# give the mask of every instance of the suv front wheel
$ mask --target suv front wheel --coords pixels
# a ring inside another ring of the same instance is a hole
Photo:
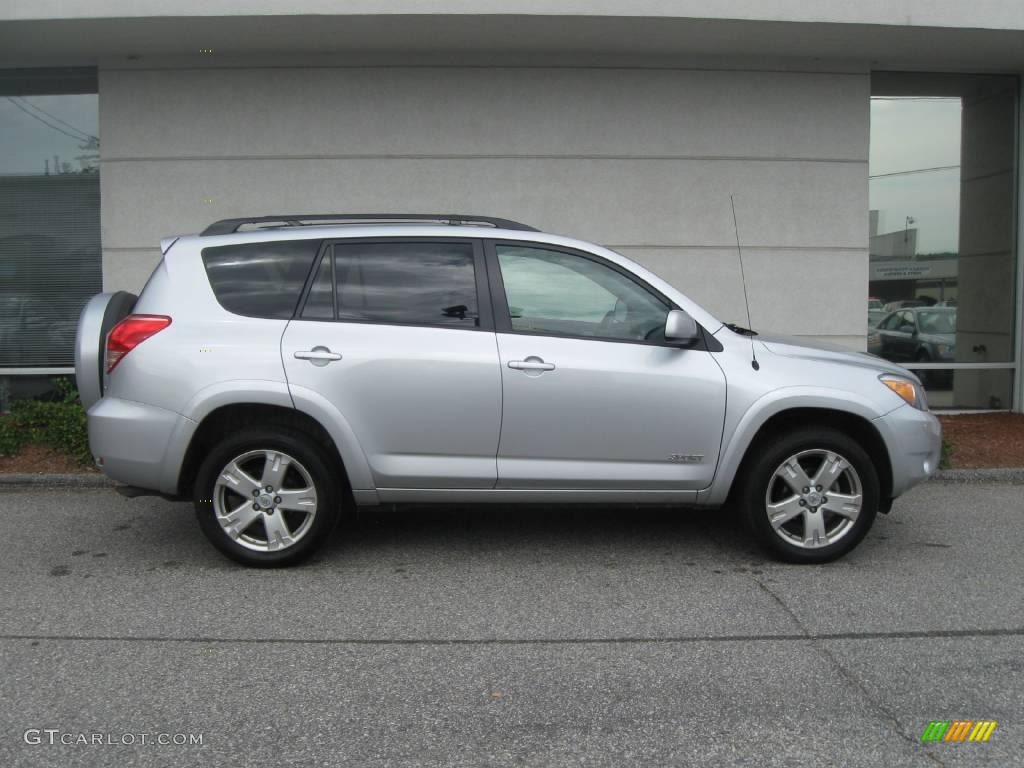
[[[327,539],[338,517],[337,492],[322,452],[306,437],[299,432],[279,428],[271,430],[250,429],[225,439],[211,450],[199,469],[194,491],[194,503],[201,530],[216,548],[233,560],[255,567],[276,567],[294,564],[307,557]]]
[[[879,484],[874,464],[858,443],[843,433],[827,428],[793,431],[773,440],[745,469],[738,495],[743,517],[759,542],[783,560],[800,563],[819,563],[834,560],[849,551],[864,537],[874,521],[879,503]]]

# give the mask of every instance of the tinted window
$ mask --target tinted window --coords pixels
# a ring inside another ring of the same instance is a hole
[[[255,317],[288,319],[292,317],[313,261],[320,247],[320,241],[310,240],[252,243],[206,248],[202,250],[202,257],[210,283],[219,303],[231,313]]]
[[[925,333],[942,334],[951,334],[956,332],[956,313],[952,310],[934,310],[932,311],[923,311],[918,314],[918,322],[920,330]]]
[[[478,323],[478,313],[473,248],[470,243],[355,243],[335,244],[334,251],[338,319],[369,322],[475,327]]]
[[[498,245],[497,250],[513,331],[641,341],[664,341],[664,327],[669,307],[661,299],[619,272],[596,261],[581,256],[536,248]]]
[[[302,311],[302,317],[306,319],[334,319],[333,274],[332,268],[333,260],[328,256],[322,260]]]

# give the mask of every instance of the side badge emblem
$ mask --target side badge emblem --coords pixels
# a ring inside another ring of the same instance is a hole
[[[678,463],[695,464],[703,463],[704,457],[702,454],[674,454],[669,455],[669,461]]]

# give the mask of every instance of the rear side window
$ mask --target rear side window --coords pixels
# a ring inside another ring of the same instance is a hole
[[[323,319],[333,316],[342,321],[464,327],[478,327],[479,321],[473,246],[469,243],[400,242],[396,243],[336,243],[333,247],[333,262],[328,261],[330,254],[325,254],[302,313],[305,319]],[[332,281],[335,287],[333,295],[328,291]]]
[[[251,317],[289,319],[293,316],[311,266],[319,250],[321,240],[294,240],[290,241],[250,243],[204,248],[201,254],[209,281],[219,303],[230,312]]]

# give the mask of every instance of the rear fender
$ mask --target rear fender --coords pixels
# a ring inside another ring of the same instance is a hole
[[[213,411],[223,406],[245,403],[276,406],[300,411],[313,418],[327,431],[339,452],[353,490],[373,490],[374,486],[368,463],[351,427],[339,411],[324,398],[313,391],[293,386],[291,394],[285,382],[234,380],[210,385],[196,394],[184,409],[184,416],[172,436],[166,457],[167,464],[160,490],[171,494],[177,488],[178,477],[186,452],[197,427]]]

